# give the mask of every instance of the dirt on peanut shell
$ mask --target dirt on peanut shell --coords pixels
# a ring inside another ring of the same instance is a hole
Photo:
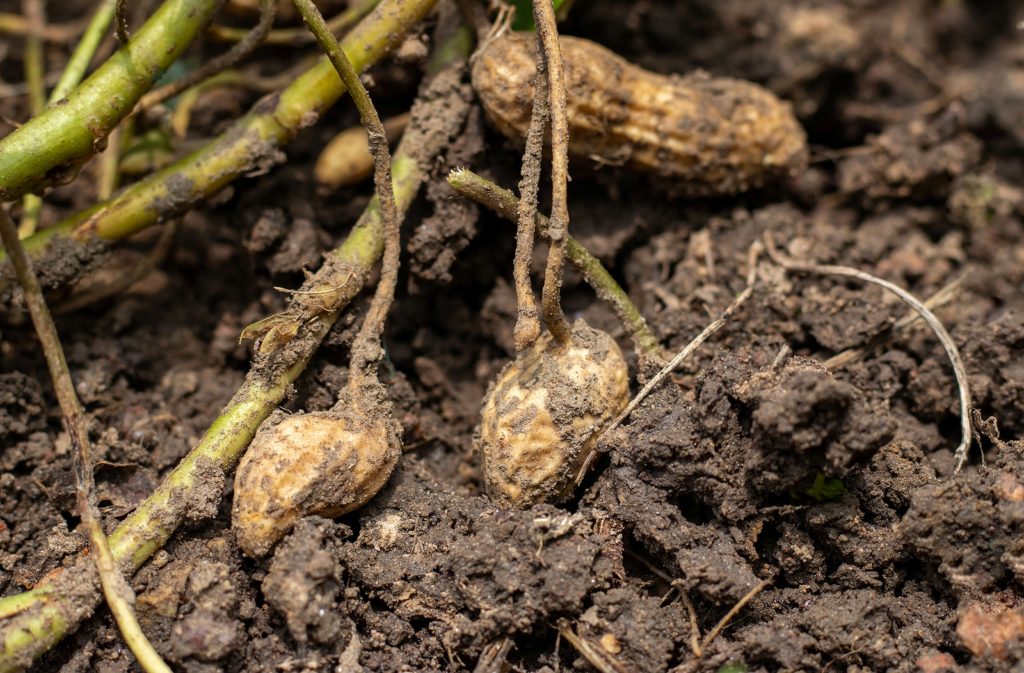
[[[919,326],[892,331],[907,309],[880,289],[847,279],[785,274],[762,256],[758,285],[744,307],[601,443],[601,454],[573,501],[519,511],[498,508],[484,496],[473,435],[485,386],[512,356],[514,230],[508,223],[454,198],[443,181],[448,168],[465,164],[512,188],[517,182],[521,153],[472,110],[409,213],[399,295],[385,332],[387,358],[380,369],[403,427],[406,452],[388,486],[367,506],[336,521],[306,518],[261,562],[243,557],[230,530],[231,478],[216,516],[188,523],[132,578],[141,625],[175,670],[192,672],[363,671],[560,670],[715,671],[1010,671],[1024,667],[1024,362],[1024,45],[1017,30],[1024,8],[1014,1],[866,0],[591,0],[574,4],[562,31],[592,39],[656,73],[687,73],[697,68],[762,84],[790,102],[809,136],[811,166],[795,180],[733,198],[678,199],[667,186],[614,166],[572,165],[571,231],[620,280],[669,352],[682,348],[744,288],[749,247],[767,231],[792,256],[861,268],[928,298],[955,280],[952,297],[935,310],[961,351],[970,381],[979,437],[965,471],[953,474],[960,419],[952,369],[933,333]],[[56,318],[78,390],[92,420],[99,504],[111,529],[144,500],[201,436],[245,377],[253,346],[237,341],[243,327],[284,308],[287,298],[274,287],[294,288],[345,235],[373,192],[369,183],[326,193],[312,182],[316,155],[333,135],[359,121],[346,102],[287,146],[287,162],[240,181],[185,218],[167,257],[127,289]],[[15,595],[79,554],[85,539],[76,514],[69,445],[30,322],[16,299],[0,308],[0,595]],[[348,348],[367,303],[362,298],[346,311],[286,398],[288,411],[327,409],[347,377]],[[33,667],[32,671],[138,671],[104,606]],[[422,75],[430,23],[391,60],[371,70],[372,94],[385,118],[408,109]],[[199,97],[187,142],[213,137],[260,95],[244,89],[217,89]],[[567,312],[615,335],[637,376],[637,359],[622,327],[572,268],[567,270],[563,299]],[[92,161],[76,182],[50,191],[43,209],[44,226],[93,202],[98,168]],[[273,74],[312,48],[266,47],[247,61],[252,76]],[[157,243],[155,230],[119,245],[97,265],[134,264]],[[13,37],[0,45],[2,87],[21,83],[23,41]],[[29,117],[23,94],[0,97],[0,134]],[[84,17],[92,2],[46,3],[51,23]],[[47,281],[57,285],[94,272],[87,259],[69,259]],[[48,72],[64,62],[69,48],[58,41],[47,46]],[[748,600],[713,640],[705,637],[744,598]],[[543,245],[534,257],[535,287],[543,271]],[[824,364],[839,352],[859,348],[846,362]],[[18,14],[21,4],[5,0],[0,9]],[[208,40],[194,54],[224,49]]]

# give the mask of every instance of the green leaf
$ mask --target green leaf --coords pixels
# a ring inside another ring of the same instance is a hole
[[[826,477],[823,472],[818,472],[815,478],[813,485],[805,491],[806,495],[820,502],[835,500],[842,496],[845,492],[845,487],[840,479]]]

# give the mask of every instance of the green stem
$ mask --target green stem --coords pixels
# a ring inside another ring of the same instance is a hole
[[[109,537],[112,555],[126,572],[137,569],[166,542],[183,520],[198,487],[211,485],[211,480],[234,467],[261,423],[283,399],[290,385],[298,378],[338,315],[362,287],[383,251],[383,221],[378,200],[375,196],[343,243],[328,255],[322,268],[294,295],[289,311],[302,316],[311,305],[332,307],[304,322],[288,347],[257,355],[245,381],[196,446],[153,492]],[[90,564],[81,558],[74,566],[49,578],[44,585],[18,595],[0,598],[0,673],[20,671],[64,637],[91,613],[96,601],[96,591],[87,587]],[[464,117],[454,118],[453,108],[463,101],[443,87],[448,96],[424,96],[424,103],[413,107],[413,118],[392,164],[394,197],[400,213],[406,211],[435,158],[451,133],[456,133]],[[441,118],[455,120],[442,132],[433,132]]]
[[[94,14],[68,61],[60,78],[51,93],[49,99],[50,106],[65,97],[80,83],[108,28],[113,17],[116,0],[105,0]]]
[[[109,25],[113,15],[115,0],[106,0],[93,17],[68,61],[62,74],[47,100],[47,105],[52,105],[63,98],[76,86],[80,83]],[[23,213],[18,235],[22,238],[32,235],[36,231],[42,207],[42,198],[33,194],[26,194],[23,199]],[[42,67],[40,63],[39,70],[39,97],[43,96]],[[43,108],[33,105],[33,116],[37,115]],[[26,65],[29,61],[28,49],[26,49]],[[30,90],[34,90],[34,86],[30,86]],[[26,78],[31,81],[31,77]]]
[[[578,270],[597,295],[611,307],[633,340],[639,354],[660,362],[664,360],[664,354],[658,341],[642,315],[628,295],[603,266],[600,261],[571,236],[567,236],[565,250],[568,259]],[[516,222],[519,200],[511,191],[502,188],[468,169],[459,169],[449,173],[448,182],[456,191],[490,209],[511,222]],[[548,237],[549,219],[538,213],[534,217],[538,233],[544,237]]]
[[[52,236],[71,233],[79,240],[94,236],[107,240],[117,240],[133,234],[155,223],[182,214],[204,199],[211,196],[240,176],[267,167],[280,160],[280,149],[304,128],[314,123],[344,92],[344,87],[330,62],[325,58],[280,93],[264,99],[220,137],[188,156],[134,184],[112,199],[75,214],[24,241],[30,252],[41,251]],[[436,0],[383,0],[341,43],[356,70],[365,69],[401,43],[406,32],[429,12]]]
[[[28,191],[40,189],[49,183],[66,181],[72,177],[82,163],[102,146],[107,134],[134,108],[136,102],[177,58],[212,18],[223,0],[166,0],[128,44],[121,47],[88,79],[69,93],[64,104],[50,107],[0,141],[0,200],[7,201],[16,199]]]

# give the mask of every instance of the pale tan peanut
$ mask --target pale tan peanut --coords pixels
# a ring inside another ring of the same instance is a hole
[[[580,470],[594,449],[595,439],[628,402],[628,369],[619,347],[609,335],[578,320],[572,327],[572,343],[565,346],[558,344],[549,331],[542,334],[533,345],[504,367],[486,394],[477,439],[483,460],[483,472],[488,495],[500,504],[519,508],[542,502],[556,502],[569,496]]]
[[[670,178],[673,189],[690,196],[737,193],[801,171],[807,162],[806,136],[789,105],[768,90],[750,82],[698,73],[681,77],[656,74],[636,66],[603,47],[583,38],[560,37],[565,70],[571,154],[604,163],[626,166]],[[471,79],[489,119],[505,136],[522,141],[530,124],[535,68],[535,45],[532,35],[509,33],[487,44],[475,58]]]
[[[387,482],[401,454],[400,430],[389,412],[390,405],[375,407],[385,413],[366,413],[362,405],[338,405],[330,411],[306,413],[288,417],[276,424],[264,423],[242,459],[236,477],[231,523],[239,545],[251,557],[262,557],[301,517],[314,514],[327,517],[339,516],[366,504]]]
[[[321,152],[315,165],[314,174],[318,183],[334,188],[357,184],[367,179],[373,173],[373,159],[369,151],[366,130],[361,126],[355,126],[341,132],[330,141]],[[405,113],[383,121],[383,126],[388,143],[394,143],[404,130],[410,118],[410,113]]]

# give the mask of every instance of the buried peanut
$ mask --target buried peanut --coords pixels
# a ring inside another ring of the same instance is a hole
[[[354,510],[368,502],[386,483],[401,455],[400,429],[391,414],[391,405],[382,386],[374,381],[363,388],[365,399],[342,400],[331,410],[291,416],[277,423],[270,419],[260,429],[241,462],[236,477],[231,523],[239,545],[249,556],[261,557],[305,515],[335,517]]]
[[[619,348],[609,335],[579,320],[572,326],[571,343],[562,346],[548,331],[504,368],[488,391],[484,401],[478,440],[483,459],[483,471],[488,494],[500,504],[522,507],[535,503],[560,501],[571,495],[572,485],[595,447],[595,442],[601,431],[628,402],[628,368]]]

